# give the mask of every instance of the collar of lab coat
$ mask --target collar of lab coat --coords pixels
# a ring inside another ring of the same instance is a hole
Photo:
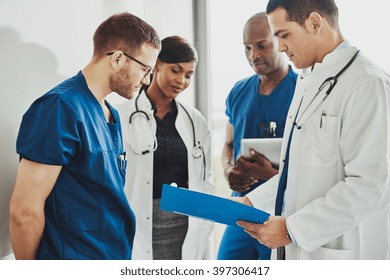
[[[142,90],[138,99],[137,105],[139,110],[145,110],[154,111],[152,102],[150,100],[147,96],[145,91],[143,90]],[[182,109],[179,102],[175,99],[174,100],[175,104],[178,111],[181,111]]]
[[[312,67],[310,72],[316,72],[323,67],[326,67],[330,65],[338,65],[347,57],[351,58],[352,56],[357,50],[356,48],[351,46],[349,42],[350,41],[345,40],[337,47],[331,52],[326,55],[321,63],[317,63]]]
[[[147,96],[145,91],[143,90],[141,90],[139,98],[135,102],[138,107],[139,110],[145,110],[153,111],[153,106],[151,102]]]

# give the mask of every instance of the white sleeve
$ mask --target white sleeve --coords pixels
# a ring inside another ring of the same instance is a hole
[[[279,174],[276,175],[246,195],[249,200],[251,201],[252,205],[256,208],[274,215],[275,207],[275,202],[277,191],[279,179]]]

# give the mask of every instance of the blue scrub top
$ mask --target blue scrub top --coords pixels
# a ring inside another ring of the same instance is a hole
[[[126,163],[122,161],[120,157],[123,153],[122,135],[119,116],[116,110],[108,104],[115,121],[111,123],[107,123],[101,106],[88,87],[85,79],[80,70],[77,75],[63,82],[35,101],[24,115],[17,140],[17,151],[20,156],[35,162],[51,165],[61,165],[62,169],[52,191],[46,200],[45,209],[45,228],[38,252],[37,259],[131,259],[132,248],[135,231],[135,217],[125,196],[124,187]]]
[[[270,137],[269,132],[269,126],[270,122],[276,122],[276,138],[282,138],[284,130],[287,115],[295,90],[297,75],[290,67],[289,73],[277,86],[270,95],[266,96],[258,93],[260,85],[260,79],[258,75],[253,75],[236,83],[229,94],[226,100],[226,114],[234,129],[234,140],[233,144],[235,161],[240,156],[241,150],[241,139],[246,138],[266,138]],[[232,193],[236,196],[243,196],[250,191],[246,191],[241,193],[237,192]],[[260,182],[251,188],[252,190],[265,181],[260,180]]]

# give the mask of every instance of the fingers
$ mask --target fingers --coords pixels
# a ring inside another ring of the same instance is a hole
[[[262,225],[260,224],[254,223],[243,221],[237,221],[237,224],[241,227],[242,227],[246,230],[250,231],[251,232],[255,232],[259,231]]]
[[[249,159],[240,157],[237,161],[237,166],[242,170],[251,169],[255,169],[267,167],[271,167],[272,163],[262,154],[258,153],[254,150],[251,150],[251,156]]]
[[[249,190],[254,183],[254,181],[252,180],[229,180],[229,185],[232,190],[236,191],[241,192]]]
[[[236,222],[239,226],[243,227],[245,232],[249,234],[252,238],[256,239],[259,243],[272,249],[276,248],[271,241],[267,236],[264,231],[264,224],[259,224],[241,221]]]
[[[259,224],[248,222],[242,221],[238,221],[237,224],[242,227],[243,227],[246,232],[251,236],[256,239],[262,244],[272,249],[278,248],[279,247],[288,245],[291,243],[291,239],[287,235],[287,229],[286,225],[285,218],[278,216],[272,216],[263,224]]]
[[[267,161],[270,162],[270,160],[263,154],[258,152],[253,149],[251,149],[250,153],[252,158],[256,161],[259,162]]]
[[[254,163],[255,161],[255,159],[253,158],[245,158],[241,156],[237,159],[236,163],[238,167],[243,166],[245,166],[251,163]]]
[[[229,197],[228,199],[232,200],[233,201],[241,203],[252,207],[253,206],[249,199],[245,196],[241,197]]]
[[[233,187],[231,184],[230,188],[234,191],[238,192],[242,192],[250,190],[250,187],[237,185],[233,185]]]
[[[253,223],[242,221],[237,221],[237,224],[244,229],[244,231],[248,233],[251,237],[256,239],[262,244],[264,244],[262,239],[261,236],[261,231],[262,225],[260,224]]]
[[[229,172],[228,181],[229,185],[232,190],[240,192],[245,191],[251,189],[249,188],[259,180],[251,178],[250,178],[243,174],[239,168],[235,167],[235,169],[234,167],[230,173]]]
[[[244,230],[254,238],[260,240],[260,233],[262,226],[263,225],[249,222],[241,221],[237,221],[237,224],[242,227],[244,228]]]

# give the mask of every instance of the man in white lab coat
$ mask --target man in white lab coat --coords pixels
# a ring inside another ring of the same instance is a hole
[[[338,10],[333,0],[270,0],[267,7],[268,19],[273,33],[278,39],[280,52],[285,52],[298,69],[310,68],[298,78],[296,90],[287,118],[281,155],[280,173],[259,188],[246,196],[244,202],[255,207],[278,213],[262,225],[244,222],[238,222],[250,234],[262,243],[278,252],[278,257],[288,259],[390,259],[390,228],[389,224],[390,200],[390,76],[382,71],[345,40],[338,26]],[[281,197],[280,209],[273,203]]]

